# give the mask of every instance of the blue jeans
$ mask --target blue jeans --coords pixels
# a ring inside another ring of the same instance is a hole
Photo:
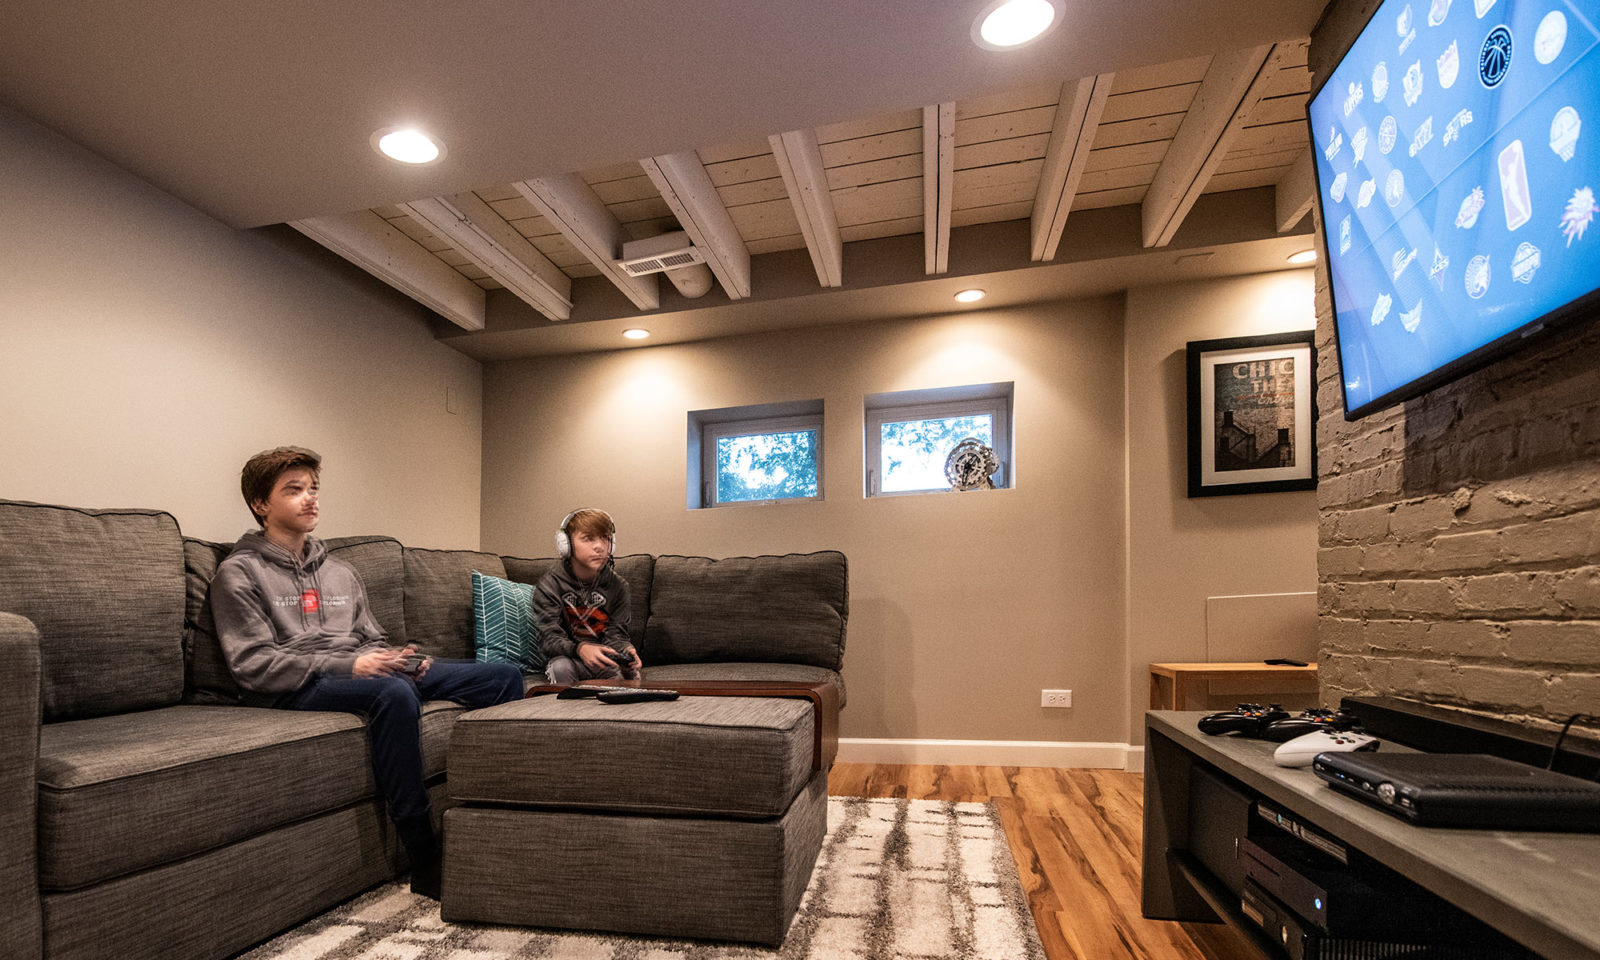
[[[513,664],[434,659],[420,681],[400,672],[374,677],[362,677],[315,674],[304,687],[279,699],[275,706],[290,709],[355,713],[365,716],[375,778],[388,806],[390,818],[396,821],[427,815],[429,807],[424,778],[419,726],[420,709],[424,700],[450,700],[471,708],[488,706],[522,698],[525,686],[520,670]]]

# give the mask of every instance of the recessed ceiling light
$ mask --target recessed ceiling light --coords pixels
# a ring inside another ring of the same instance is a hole
[[[641,328],[631,328],[623,331],[622,335],[627,339],[638,340],[647,338],[651,335],[649,331]]]
[[[985,290],[973,288],[960,291],[955,295],[954,299],[959,302],[964,303],[969,303],[981,300],[986,296]]]
[[[1312,263],[1316,261],[1317,255],[1315,249],[1307,249],[1294,253],[1287,258],[1287,262],[1297,265]]]
[[[416,165],[431,163],[443,157],[445,151],[442,144],[427,134],[414,128],[385,128],[374,133],[371,139],[374,148],[386,156],[399,162]]]
[[[1043,36],[1059,23],[1064,13],[1064,0],[994,0],[981,11],[972,26],[971,35],[974,42],[984,50],[1010,50]]]

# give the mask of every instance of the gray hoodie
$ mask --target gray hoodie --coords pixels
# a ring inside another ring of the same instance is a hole
[[[240,686],[256,694],[280,696],[301,688],[315,672],[349,676],[359,654],[386,647],[386,635],[367,609],[364,586],[354,568],[328,556],[323,542],[309,536],[303,558],[273,543],[257,530],[242,536],[218,570],[210,589],[210,601],[219,640],[231,671]]]

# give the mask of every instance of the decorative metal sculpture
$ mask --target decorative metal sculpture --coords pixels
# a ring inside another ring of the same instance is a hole
[[[945,475],[953,491],[962,491],[978,489],[994,489],[994,484],[990,477],[999,469],[999,462],[993,450],[978,439],[969,437],[959,442],[946,458]]]

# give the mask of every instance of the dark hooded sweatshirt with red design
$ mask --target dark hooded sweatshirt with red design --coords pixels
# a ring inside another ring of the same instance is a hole
[[[632,649],[630,637],[631,604],[629,588],[609,561],[593,581],[581,581],[572,572],[568,561],[562,560],[544,574],[534,588],[532,606],[539,639],[547,658],[567,657],[576,659],[578,643],[595,641],[623,654]]]

